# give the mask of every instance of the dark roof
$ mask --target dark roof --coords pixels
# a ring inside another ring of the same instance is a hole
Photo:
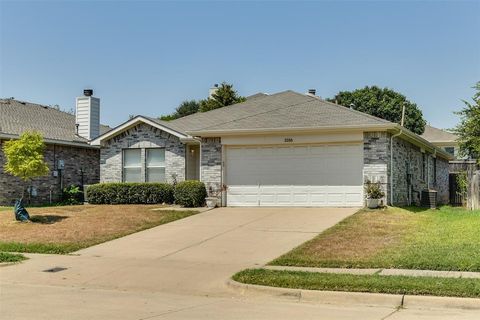
[[[17,136],[26,131],[36,131],[41,133],[45,139],[57,140],[65,142],[83,143],[88,144],[88,140],[75,134],[75,115],[47,106],[33,103],[20,101],[12,99],[0,99],[0,133]],[[107,126],[101,125],[100,129],[101,135],[107,131],[111,129]]]
[[[444,130],[430,126],[431,125],[425,125],[425,130],[421,137],[428,141],[432,143],[451,143],[449,142],[455,143],[458,138],[458,136],[454,134]]]
[[[392,124],[388,121],[332,103],[325,101],[317,97],[290,91],[285,91],[276,94],[261,96],[240,103],[203,113],[198,113],[164,123],[167,127],[180,132],[185,132],[207,130],[230,130],[241,129],[245,130],[287,128],[315,128],[340,126],[362,126]]]

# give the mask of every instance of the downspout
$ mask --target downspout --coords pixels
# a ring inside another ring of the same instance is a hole
[[[390,145],[390,188],[390,205],[393,206],[393,139],[396,137],[400,136],[402,133],[402,129],[400,129],[400,131],[396,134],[391,136]]]

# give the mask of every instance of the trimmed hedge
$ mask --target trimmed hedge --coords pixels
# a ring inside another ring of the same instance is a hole
[[[204,205],[207,194],[206,188],[204,183],[196,180],[188,180],[177,183],[175,190],[174,196],[176,204],[182,205],[186,207],[199,207]]]
[[[88,186],[86,194],[87,202],[93,204],[142,204],[173,203],[174,197],[174,188],[172,185],[165,183],[101,183]]]

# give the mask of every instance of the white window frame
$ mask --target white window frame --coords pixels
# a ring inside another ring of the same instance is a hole
[[[145,148],[145,164],[144,162],[145,168],[145,182],[150,182],[148,179],[148,170],[151,168],[164,168],[165,170],[165,180],[163,181],[152,181],[155,182],[166,182],[167,179],[166,174],[166,151],[164,147],[159,147],[161,148]],[[150,150],[163,150],[164,152],[164,160],[163,165],[150,165],[150,167],[147,163],[148,159],[148,154]]]
[[[141,168],[140,169],[140,173],[142,169],[142,163],[141,159],[142,155],[142,149],[140,148],[125,148],[127,149],[122,149],[122,182],[129,182],[125,180],[126,175],[125,174],[125,169]],[[140,154],[140,161],[138,166],[126,166],[125,163],[125,155],[126,151],[130,151],[132,150],[137,150]]]

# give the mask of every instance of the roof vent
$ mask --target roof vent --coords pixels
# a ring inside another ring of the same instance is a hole
[[[83,90],[84,96],[88,96],[87,97],[93,96],[93,89],[85,89]]]
[[[316,94],[316,89],[309,89],[308,92],[309,95],[311,95],[315,96]]]

